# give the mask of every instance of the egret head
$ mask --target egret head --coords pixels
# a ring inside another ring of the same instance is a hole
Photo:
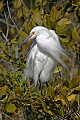
[[[47,38],[48,36],[49,38],[49,30],[46,28],[42,26],[37,26],[35,27],[31,30],[30,35],[19,45],[21,46],[27,42],[28,40],[32,40],[36,39],[39,35],[45,35],[43,36]]]

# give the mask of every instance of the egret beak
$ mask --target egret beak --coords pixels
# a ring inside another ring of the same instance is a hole
[[[19,46],[20,47],[24,44],[29,40],[30,40],[31,36],[29,36],[24,40],[23,41]]]

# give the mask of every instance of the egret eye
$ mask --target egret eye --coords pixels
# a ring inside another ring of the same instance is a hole
[[[34,35],[34,32],[33,32],[29,35],[32,36]]]

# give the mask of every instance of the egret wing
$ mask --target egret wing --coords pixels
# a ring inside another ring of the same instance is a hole
[[[57,41],[57,44],[60,45],[60,42],[58,36],[54,30],[49,30],[52,34],[52,38]],[[63,51],[62,52],[61,54],[66,53],[63,55],[67,55],[66,58],[67,56],[69,60],[70,59],[72,58],[72,53],[68,50],[67,49],[65,50],[61,47],[62,50],[59,52]],[[60,48],[59,47],[59,49],[60,49]]]
[[[52,36],[53,39],[59,42],[57,43],[60,44],[58,36],[54,30],[48,30],[51,32]]]
[[[45,51],[51,58],[52,56],[53,61],[55,59],[64,67],[68,70],[67,66],[65,64],[60,57],[63,56],[67,57],[67,56],[64,51],[66,51],[60,46],[62,45],[58,44],[58,41],[56,41],[50,37],[51,38],[45,39],[47,40],[39,41],[38,39],[38,43],[37,43],[41,50],[42,48],[44,52]],[[43,37],[42,39],[44,39]]]

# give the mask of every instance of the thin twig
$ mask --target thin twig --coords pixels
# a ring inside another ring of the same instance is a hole
[[[34,23],[36,19],[40,24],[41,20],[35,17],[34,18],[33,20],[32,18],[32,23],[34,20]],[[24,0],[21,0],[21,2],[25,8],[26,7],[28,9],[23,1]],[[31,13],[30,13],[29,9],[28,11],[32,17],[32,15],[35,16]]]
[[[0,120],[2,120],[2,113],[0,111]]]
[[[4,112],[0,111],[1,113],[2,114],[7,117],[11,119],[11,120],[15,120],[6,114]]]
[[[6,21],[0,18],[0,22],[4,23],[5,25],[6,23]],[[8,26],[15,28],[15,26],[10,24],[10,23],[7,22]]]
[[[18,32],[18,29],[13,19],[12,19],[9,7],[8,0],[7,3],[7,7],[9,15],[10,18],[16,29]]]
[[[9,30],[8,21],[5,11],[4,13],[6,21],[7,28],[6,35],[6,39],[7,37],[8,39]],[[7,43],[8,41],[8,40],[7,38]]]
[[[6,41],[8,44],[8,40],[5,34],[2,32],[2,35],[3,37]]]
[[[6,41],[8,46],[8,50],[9,52],[8,53],[5,51],[3,50],[8,56],[10,58],[10,61],[12,65],[12,69],[14,73],[15,73],[14,65],[13,65],[13,60],[11,59],[11,49],[9,44],[9,42],[5,34],[2,32],[3,37]],[[9,54],[8,54],[9,53]]]

